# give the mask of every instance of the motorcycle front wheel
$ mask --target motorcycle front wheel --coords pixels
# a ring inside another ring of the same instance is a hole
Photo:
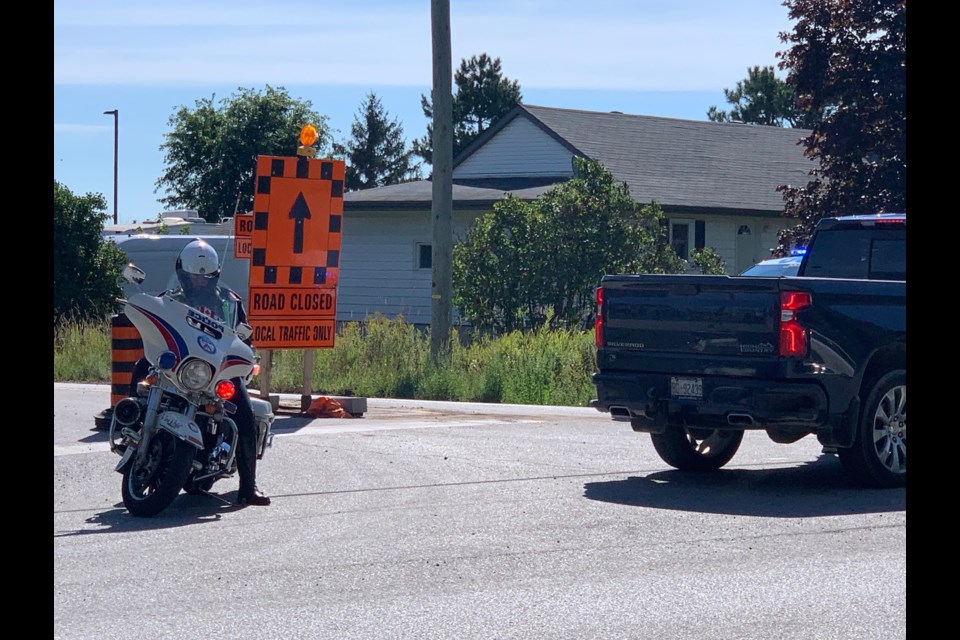
[[[135,457],[124,469],[122,483],[122,496],[124,505],[133,516],[148,517],[155,515],[170,505],[179,493],[191,469],[196,449],[189,444],[176,438],[167,431],[159,430],[150,441],[147,453],[142,463],[138,463]]]

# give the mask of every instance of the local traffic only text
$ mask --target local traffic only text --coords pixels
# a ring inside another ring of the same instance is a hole
[[[275,348],[279,347],[298,348],[320,348],[333,346],[334,332],[334,321],[330,320],[311,322],[307,321],[261,320],[253,324],[253,341],[259,348]]]

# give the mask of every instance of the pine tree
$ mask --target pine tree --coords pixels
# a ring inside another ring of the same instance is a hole
[[[347,161],[346,174],[346,188],[351,191],[400,183],[421,178],[419,164],[412,161],[413,151],[406,148],[402,126],[396,118],[390,119],[379,98],[371,90],[358,110],[351,128],[351,139],[344,144],[334,143],[334,153],[345,157]]]
[[[464,58],[454,76],[457,91],[453,98],[453,158],[459,154],[483,132],[522,101],[519,83],[503,76],[500,58],[491,59],[485,52],[479,56],[473,56],[468,60]],[[432,163],[432,120],[433,116],[432,103],[425,95],[421,95],[421,104],[425,117],[431,120],[424,137],[413,142],[413,151],[428,163]]]
[[[737,82],[734,89],[724,89],[725,98],[732,107],[730,112],[720,110],[715,106],[711,106],[707,114],[709,120],[716,122],[734,122],[775,126],[786,126],[809,129],[819,122],[823,112],[808,112],[800,109],[796,103],[796,96],[792,87],[783,80],[776,77],[773,66],[749,68],[747,78]]]

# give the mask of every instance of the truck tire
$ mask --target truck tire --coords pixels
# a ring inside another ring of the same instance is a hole
[[[904,487],[906,483],[906,370],[894,370],[881,377],[871,389],[863,406],[853,446],[849,448],[839,448],[836,453],[845,470],[861,483],[869,486],[881,488]]]
[[[720,430],[689,428],[677,426],[668,426],[662,434],[651,434],[653,445],[662,460],[674,468],[685,471],[701,472],[718,470],[730,461],[740,446],[744,434],[743,430]]]

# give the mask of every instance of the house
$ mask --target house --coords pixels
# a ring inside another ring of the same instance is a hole
[[[453,160],[453,242],[463,238],[473,221],[507,194],[530,200],[572,177],[572,157],[581,156],[600,161],[618,181],[625,182],[638,203],[659,202],[667,218],[670,240],[681,257],[687,257],[694,248],[713,247],[733,275],[770,256],[778,231],[791,223],[782,217],[783,201],[776,189],[781,184],[805,184],[814,165],[804,155],[800,140],[809,134],[807,130],[576,110],[520,104]],[[432,182],[425,180],[345,193],[337,316],[340,321],[360,320],[375,312],[420,324],[431,323],[431,216]]]

